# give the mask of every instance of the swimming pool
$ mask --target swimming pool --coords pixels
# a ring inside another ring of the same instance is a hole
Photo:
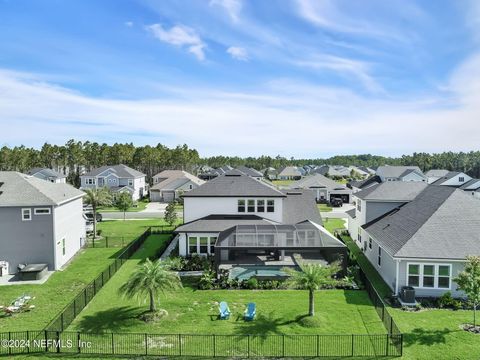
[[[287,274],[281,269],[285,266],[252,265],[247,266],[236,266],[230,270],[229,277],[235,279],[242,280],[246,280],[251,277],[255,277],[261,279],[282,279],[287,277]]]

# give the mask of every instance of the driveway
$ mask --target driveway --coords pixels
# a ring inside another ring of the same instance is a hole
[[[125,212],[126,219],[152,219],[159,218],[157,219],[163,218],[167,204],[165,203],[153,202],[147,204],[145,209],[141,211],[137,212]],[[118,219],[123,219],[123,212],[103,212],[102,215],[103,219],[107,220]],[[182,212],[177,212],[178,218],[183,216]]]
[[[139,212],[142,213],[153,213],[158,212],[163,214],[168,204],[166,203],[155,202],[151,202],[147,204],[145,209]]]
[[[353,204],[343,204],[343,206],[341,207],[336,208],[332,208],[332,211],[328,212],[321,212],[322,219],[323,218],[344,218],[344,219],[348,218],[348,216],[345,212],[355,208]]]

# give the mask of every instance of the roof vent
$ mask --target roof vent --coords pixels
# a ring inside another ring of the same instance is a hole
[[[290,195],[302,195],[302,192],[300,191],[289,191],[285,194]]]

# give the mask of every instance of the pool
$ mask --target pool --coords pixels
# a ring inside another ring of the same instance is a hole
[[[252,277],[255,277],[259,279],[269,280],[282,279],[286,278],[287,274],[281,270],[285,267],[283,266],[254,265],[247,266],[236,266],[230,270],[229,277],[233,279],[246,280]]]

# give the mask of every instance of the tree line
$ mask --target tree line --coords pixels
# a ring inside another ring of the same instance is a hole
[[[104,165],[110,165],[122,163],[145,173],[149,182],[156,173],[166,169],[181,169],[197,174],[200,165],[207,165],[214,168],[229,165],[234,167],[243,165],[260,170],[270,167],[277,169],[286,166],[323,165],[336,165],[377,167],[383,165],[417,165],[425,172],[431,169],[446,169],[452,171],[462,171],[473,177],[480,178],[480,151],[463,152],[423,153],[415,153],[398,157],[387,157],[369,154],[353,155],[340,155],[327,158],[303,159],[288,158],[280,156],[239,157],[219,156],[200,158],[198,151],[190,148],[185,144],[170,148],[162,144],[141,146],[136,146],[132,143],[117,143],[110,145],[104,143],[76,141],[72,139],[64,145],[53,145],[46,143],[39,149],[22,146],[11,147],[3,146],[0,150],[0,170],[9,170],[25,172],[34,167],[45,167],[54,169],[67,174],[69,182],[78,185],[79,173]]]

